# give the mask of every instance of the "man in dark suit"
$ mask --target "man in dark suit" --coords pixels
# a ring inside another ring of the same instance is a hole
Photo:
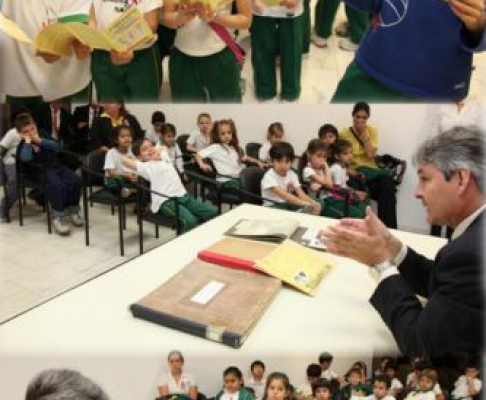
[[[406,355],[412,356],[425,353],[431,357],[462,354],[479,354],[483,347],[484,299],[482,284],[482,233],[484,225],[485,204],[484,187],[484,133],[473,127],[467,128],[455,128],[439,135],[422,144],[415,156],[419,180],[415,192],[416,197],[421,200],[426,209],[428,223],[446,225],[454,229],[452,240],[440,250],[433,261],[421,256],[394,237],[369,208],[365,220],[344,220],[326,231],[325,236],[329,251],[355,259],[371,267],[370,271],[378,280],[378,285],[370,301],[392,332],[401,351]],[[416,295],[428,298],[423,306]]]
[[[98,117],[102,113],[102,109],[99,105],[95,103],[79,106],[74,109],[73,115],[75,134],[75,145],[79,153],[84,154],[88,153],[90,149],[89,146],[89,140],[90,132],[94,119]]]

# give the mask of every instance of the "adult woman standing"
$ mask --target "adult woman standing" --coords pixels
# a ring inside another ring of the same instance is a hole
[[[134,140],[143,138],[143,132],[139,123],[135,116],[131,115],[125,108],[123,103],[110,102],[101,104],[103,110],[99,115],[94,117],[90,133],[90,144],[91,150],[101,149],[105,152],[113,146],[114,134],[114,128],[121,125],[125,125],[131,127]]]
[[[196,400],[198,396],[197,385],[194,376],[189,373],[183,372],[184,358],[181,352],[177,350],[172,350],[168,355],[169,372],[163,374],[160,380],[158,388],[159,394],[161,396],[166,396],[170,394],[183,394],[191,398],[191,400]]]
[[[352,171],[363,174],[366,179],[366,185],[370,193],[371,198],[377,201],[378,205],[378,216],[388,228],[397,228],[396,203],[396,185],[393,179],[386,170],[380,169],[376,163],[375,158],[378,147],[378,134],[376,128],[368,125],[367,122],[370,116],[370,106],[364,102],[359,102],[354,105],[352,113],[353,121],[352,126],[341,131],[340,137],[350,141],[352,145],[353,155],[353,162],[351,166]]]
[[[240,69],[234,51],[238,51],[234,46],[229,30],[238,29],[246,29],[250,26],[252,19],[251,6],[248,0],[235,0],[236,13],[231,13],[231,1],[222,1],[225,5],[215,10],[201,4],[194,5],[184,2],[166,2],[163,9],[163,22],[166,27],[177,29],[174,46],[171,52],[169,60],[169,80],[173,102],[241,102]]]

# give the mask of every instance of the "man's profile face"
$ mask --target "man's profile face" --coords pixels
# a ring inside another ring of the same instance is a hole
[[[455,173],[450,180],[446,181],[445,177],[442,171],[438,169],[435,165],[428,163],[418,164],[418,182],[415,191],[415,196],[421,200],[426,210],[428,223],[438,225],[447,225],[451,220],[451,216],[453,216],[456,208],[457,196],[457,177]]]

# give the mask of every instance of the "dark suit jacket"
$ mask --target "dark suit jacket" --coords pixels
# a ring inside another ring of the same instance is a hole
[[[392,332],[400,349],[405,355],[413,356],[424,352],[432,356],[439,356],[448,354],[469,353],[479,354],[483,347],[484,297],[482,283],[482,237],[484,212],[479,215],[462,235],[449,243],[440,250],[433,262],[409,249],[405,259],[399,268],[400,274],[386,278],[378,286],[370,301]],[[423,308],[415,294],[428,298],[427,303]]]
[[[114,146],[115,139],[114,136],[114,130],[110,118],[100,116],[95,118],[94,118],[90,132],[90,147],[92,151],[104,146],[110,148]],[[144,133],[137,119],[132,114],[128,114],[125,118],[125,124],[131,127],[133,131],[133,140],[144,138]]]
[[[64,108],[60,108],[60,115],[59,140],[63,148],[70,149],[70,142],[72,141],[74,132],[73,129],[73,121],[72,116],[69,111]],[[41,103],[33,109],[34,118],[39,128],[51,134],[52,130],[52,122],[51,111],[49,103]]]

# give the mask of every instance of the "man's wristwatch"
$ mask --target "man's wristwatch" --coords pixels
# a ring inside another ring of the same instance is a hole
[[[393,265],[389,260],[385,260],[377,264],[373,265],[373,267],[377,273],[381,275],[385,270],[393,266]]]

